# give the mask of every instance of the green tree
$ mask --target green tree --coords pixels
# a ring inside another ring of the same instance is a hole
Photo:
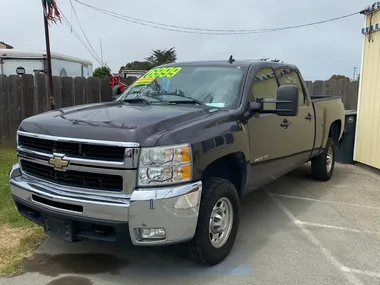
[[[153,67],[151,63],[147,61],[133,61],[128,63],[124,66],[120,67],[120,70],[118,71],[127,70],[144,70],[148,71],[149,70]]]
[[[166,50],[161,50],[159,49],[153,50],[152,55],[147,58],[145,58],[152,66],[153,67],[174,62],[177,60],[177,55],[174,47],[171,48]]]
[[[334,75],[331,76],[329,80],[335,79],[336,80],[348,78],[347,76],[334,74]]]
[[[104,77],[111,76],[111,69],[109,67],[105,66],[101,67],[99,67],[94,70],[93,75],[95,77]]]
[[[272,62],[279,62],[283,63],[281,60],[277,59],[278,58],[272,59],[270,61],[269,59],[270,58],[261,58],[260,61],[268,61],[268,59],[271,63]]]

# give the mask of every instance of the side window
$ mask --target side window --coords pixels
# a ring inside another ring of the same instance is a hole
[[[275,75],[274,71],[270,68],[264,68],[259,70],[254,79],[251,88],[250,99],[252,100],[255,98],[268,98],[275,99],[277,94],[278,86]],[[275,109],[277,104],[273,103],[268,103],[264,105],[266,109]]]
[[[281,69],[276,71],[276,75],[279,81],[280,86],[285,85],[294,85],[298,86],[299,98],[299,105],[301,106],[305,105],[306,101],[306,98],[303,92],[302,86],[296,71],[288,69]]]

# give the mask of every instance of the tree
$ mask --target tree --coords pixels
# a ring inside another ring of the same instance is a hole
[[[146,58],[145,58],[152,66],[153,67],[174,62],[177,60],[177,55],[175,50],[173,46],[172,48],[171,48],[167,50],[162,50],[158,49],[154,50],[153,51],[150,57]]]
[[[101,67],[99,67],[94,70],[93,75],[95,77],[104,77],[111,76],[111,69],[109,67],[105,66]]]
[[[284,63],[280,60],[275,58],[276,59],[271,59],[270,62],[279,62]],[[268,58],[261,58],[260,61],[267,61],[270,59]]]
[[[128,63],[124,66],[120,67],[119,73],[123,70],[144,70],[148,71],[149,70],[153,67],[151,63],[147,61],[134,61]]]
[[[336,80],[348,78],[347,76],[334,74],[334,75],[331,76],[329,80],[333,80],[332,79]]]

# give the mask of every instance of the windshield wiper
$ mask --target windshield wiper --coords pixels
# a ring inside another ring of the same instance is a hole
[[[142,98],[129,98],[131,99],[125,98],[127,99],[123,99],[119,101],[130,103],[135,103],[142,102],[148,105],[151,105],[151,102],[149,100]]]
[[[197,99],[191,98],[192,97],[177,96],[179,97],[186,98],[186,100],[169,100],[165,102],[177,104],[188,103],[196,104],[204,106],[205,104],[201,101]]]

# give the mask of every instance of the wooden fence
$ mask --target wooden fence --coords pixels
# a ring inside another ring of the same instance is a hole
[[[50,103],[48,89],[48,81],[46,75],[28,75],[20,76],[14,75],[7,77],[0,74],[0,145],[11,146],[15,146],[16,142],[16,131],[21,121],[26,118],[50,110]],[[109,84],[109,78],[101,78],[91,77],[87,79],[83,78],[55,77],[53,79],[54,86],[55,106],[58,108],[89,103],[103,102],[112,100],[112,93]],[[338,95],[342,97],[346,109],[352,109],[356,110],[358,89],[358,82],[350,82],[347,78],[338,80],[306,82],[308,89],[315,95],[325,94],[330,95]]]

